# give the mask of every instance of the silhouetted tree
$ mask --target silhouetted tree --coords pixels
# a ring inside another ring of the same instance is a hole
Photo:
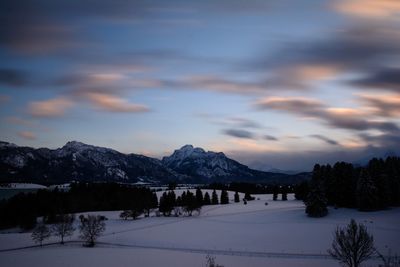
[[[80,217],[80,227],[79,225],[80,233],[80,238],[84,240],[86,242],[85,246],[91,247],[95,246],[95,243],[97,239],[105,230],[106,226],[102,217],[103,216],[97,215],[87,215],[86,217],[84,216]]]
[[[248,201],[251,201],[255,199],[255,198],[251,196],[249,192],[246,192],[245,195],[244,199]]]
[[[349,267],[358,267],[364,261],[370,258],[374,254],[375,250],[374,245],[373,236],[369,234],[366,227],[362,224],[358,224],[352,219],[345,229],[337,228],[334,234],[334,239],[332,245],[332,249],[328,250],[328,252],[330,255],[341,263]]]
[[[214,188],[212,195],[212,205],[217,205],[219,204],[218,197],[218,196],[215,189]]]
[[[234,202],[236,203],[240,202],[240,197],[238,192],[236,190],[234,197]]]
[[[288,188],[285,186],[283,186],[282,189],[282,201],[287,201],[287,192]]]
[[[41,247],[42,245],[44,240],[48,239],[51,235],[50,229],[44,224],[38,224],[40,225],[36,226],[31,235],[32,238],[35,243],[39,243]]]
[[[203,198],[203,194],[200,188],[197,188],[196,191],[196,199],[199,204],[202,205],[204,200]]]
[[[56,236],[60,237],[60,243],[64,245],[64,238],[70,236],[74,233],[75,229],[73,225],[73,223],[75,219],[75,215],[71,214],[72,215],[67,214],[57,215],[57,223],[53,225],[52,230],[53,234]]]
[[[208,192],[206,192],[204,196],[203,203],[205,205],[211,205],[211,201],[210,196]]]
[[[220,201],[221,204],[229,204],[229,198],[228,193],[224,188],[221,192]]]
[[[327,202],[324,191],[323,192],[322,185],[318,182],[313,182],[310,187],[310,192],[306,200],[305,201],[306,209],[305,211],[309,217],[323,217],[327,215],[328,213],[327,206]]]
[[[362,170],[359,177],[357,185],[357,189],[356,193],[357,199],[357,203],[358,209],[362,211],[366,211],[377,210],[379,207],[378,190],[373,181],[368,171],[366,170]]]

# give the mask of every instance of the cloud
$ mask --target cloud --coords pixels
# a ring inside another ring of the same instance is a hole
[[[247,94],[259,94],[265,92],[267,88],[264,84],[255,82],[234,81],[222,78],[217,76],[211,75],[205,75],[201,76],[190,76],[178,81],[172,81],[165,83],[166,86],[178,88],[205,90],[220,92],[224,93]]]
[[[253,139],[254,138],[254,134],[251,132],[246,130],[238,129],[225,129],[224,131],[223,129],[223,134],[234,137],[239,138]]]
[[[368,119],[364,119],[370,115],[358,109],[342,108],[332,108],[327,106],[320,101],[311,98],[289,97],[268,97],[260,100],[254,104],[255,108],[259,110],[275,110],[290,113],[305,118],[311,118],[319,120],[333,128],[339,128],[357,131],[363,131],[372,129],[376,129],[385,132],[397,131],[399,129],[396,124],[388,121],[383,121]]]
[[[400,92],[400,68],[383,68],[376,71],[372,71],[364,77],[360,79],[352,80],[351,83],[353,85],[365,88],[373,89],[388,90],[398,92]]]
[[[64,115],[66,111],[74,105],[74,104],[70,99],[63,97],[58,97],[60,98],[55,98],[42,101],[34,101],[30,103],[28,109],[30,115],[36,117],[49,118],[56,117],[60,117]]]
[[[35,124],[31,121],[33,120],[28,120],[15,116],[8,116],[10,117],[6,117],[5,120],[6,122],[11,124],[18,125],[28,126],[32,126]]]
[[[36,140],[36,137],[34,133],[29,131],[22,131],[17,133],[19,137],[29,140]]]
[[[338,145],[340,144],[336,141],[325,136],[317,134],[313,134],[315,135],[310,135],[310,137],[318,139],[323,141],[328,144],[333,145]]]
[[[262,137],[266,140],[273,141],[278,141],[278,138],[275,137],[271,135],[265,135]]]
[[[13,69],[6,69],[2,68],[4,69],[0,69],[0,84],[4,84],[3,85],[16,87],[25,85],[27,82],[27,73],[24,71]]]
[[[144,105],[130,103],[125,99],[110,94],[102,93],[87,93],[86,96],[89,101],[97,108],[103,110],[111,112],[132,113],[136,113],[147,112],[151,110]]]
[[[303,116],[311,117],[318,116],[325,107],[323,103],[317,100],[308,98],[300,97],[268,97],[260,100],[255,103],[255,107],[259,110],[263,110],[268,109],[288,112],[297,114],[301,114]]]
[[[352,16],[367,18],[374,18],[393,19],[397,18],[400,13],[400,2],[397,0],[345,0],[341,0],[336,2],[333,6],[336,10],[345,14]]]
[[[400,94],[358,94],[359,101],[368,108],[370,112],[378,116],[384,117],[399,118],[400,116]]]

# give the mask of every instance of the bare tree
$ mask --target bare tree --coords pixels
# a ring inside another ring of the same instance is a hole
[[[64,238],[72,235],[75,230],[74,226],[73,228],[73,223],[75,219],[74,215],[63,214],[58,216],[58,218],[59,222],[57,224],[53,225],[52,230],[54,235],[60,237],[60,243],[64,245]]]
[[[223,267],[223,266],[216,263],[215,261],[215,257],[210,255],[207,255],[206,258],[206,267]]]
[[[104,221],[101,216],[97,215],[87,215],[87,217],[83,216],[80,216],[81,222],[79,229],[80,227],[80,234],[81,232],[80,238],[87,242],[86,243],[85,245],[89,247],[93,247],[94,246],[97,239],[105,230],[105,225]]]
[[[42,245],[44,240],[49,238],[51,234],[50,229],[44,224],[39,224],[33,231],[31,235],[32,238],[35,243],[39,243],[41,247]]]
[[[337,228],[334,233],[334,239],[332,245],[332,249],[329,249],[328,252],[332,257],[340,262],[346,266],[351,267],[358,267],[364,261],[370,258],[375,252],[373,236],[369,234],[366,227],[362,224],[357,224],[353,218],[346,228]]]

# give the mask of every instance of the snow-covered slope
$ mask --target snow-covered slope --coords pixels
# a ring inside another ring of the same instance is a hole
[[[155,217],[153,213],[150,218],[140,218],[136,221],[119,219],[119,211],[91,212],[107,216],[106,232],[99,238],[99,242],[105,242],[93,248],[84,248],[81,244],[71,243],[4,252],[0,252],[0,266],[38,266],[42,267],[53,266],[113,266],[117,267],[130,266],[148,267],[153,266],[171,266],[178,267],[191,266],[200,267],[205,266],[207,254],[214,255],[218,264],[228,267],[252,266],[257,267],[265,266],[286,267],[330,267],[341,266],[337,261],[325,257],[332,241],[333,233],[337,226],[343,227],[353,218],[358,222],[366,225],[369,232],[373,234],[376,248],[386,255],[389,247],[392,251],[392,255],[399,254],[400,227],[398,223],[400,218],[400,207],[374,212],[361,212],[351,209],[329,209],[329,215],[323,218],[310,218],[305,215],[303,202],[294,200],[290,193],[288,201],[272,201],[272,195],[254,195],[257,199],[246,204],[234,203],[226,205],[218,205],[204,206],[199,216],[185,217]],[[34,245],[29,233],[0,233],[0,249],[14,248]],[[370,260],[364,266],[377,266],[382,263],[377,260]],[[79,232],[75,231],[74,236],[65,240],[79,240]],[[57,238],[53,237],[46,242],[58,242]],[[233,192],[229,192],[230,200],[233,196]]]
[[[71,141],[60,148],[54,150],[46,148],[35,149],[28,147],[21,147],[5,142],[0,142],[0,182],[14,182],[65,183],[75,180],[84,181],[149,182],[159,182],[163,183],[174,181],[188,183],[233,182],[241,181],[248,182],[291,183],[306,179],[305,175],[291,175],[253,170],[227,157],[221,152],[207,152],[200,148],[195,148],[191,145],[187,145],[177,150],[170,156],[165,158],[161,161],[157,159],[135,154],[124,154],[108,148],[94,146],[75,141]]]
[[[191,145],[185,145],[181,149],[175,150],[171,156],[165,157],[161,160],[165,165],[177,172],[196,177],[201,180],[207,182],[213,179],[220,182],[235,181],[268,182],[293,181],[289,175],[253,170],[246,166],[238,162],[227,157],[224,153],[220,152],[205,151],[201,148],[196,148]]]
[[[28,147],[20,147],[3,142],[0,147],[0,179],[6,181],[12,181],[16,182],[21,181],[55,183],[61,183],[73,180],[98,181],[118,181],[125,182],[148,181],[167,181],[171,179],[181,180],[182,176],[167,168],[162,164],[160,160],[139,155],[131,154],[123,154],[111,149],[89,145],[80,142],[72,141],[62,147],[54,150],[44,148],[36,149]]]

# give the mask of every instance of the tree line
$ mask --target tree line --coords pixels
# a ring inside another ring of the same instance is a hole
[[[340,162],[333,165],[315,165],[312,173],[312,177],[310,181],[299,185],[295,187],[295,197],[305,202],[307,214],[312,217],[320,217],[325,216],[328,212],[327,206],[353,208],[363,211],[372,211],[385,209],[391,206],[400,206],[400,158],[396,157],[389,157],[384,160],[376,158],[370,160],[366,166],[362,167],[356,167],[350,163]]]
[[[24,229],[32,229],[36,224],[36,218],[42,215],[44,223],[49,224],[58,222],[60,214],[68,214],[89,211],[124,210],[141,209],[145,211],[158,206],[156,193],[147,188],[134,187],[112,183],[72,183],[69,191],[61,191],[56,189],[52,191],[46,190],[39,190],[35,193],[19,194],[7,200],[0,200],[0,212],[1,216],[0,225],[1,229],[18,226]]]

